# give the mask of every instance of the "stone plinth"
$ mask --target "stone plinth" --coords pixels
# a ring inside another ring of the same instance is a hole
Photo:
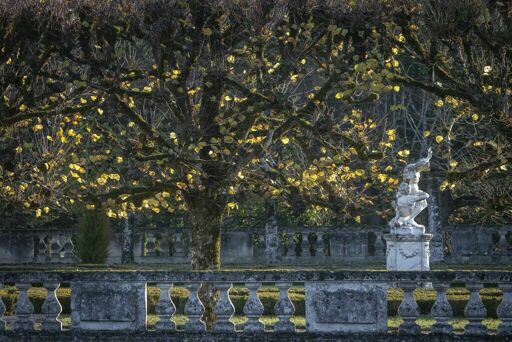
[[[308,282],[305,284],[306,312],[306,319],[307,325],[306,330],[309,332],[339,332],[343,333],[354,332],[383,332],[387,330],[387,308],[386,293],[387,285],[380,283],[340,282]]]
[[[146,316],[147,312],[146,291],[146,282],[117,282],[71,282],[71,317],[72,329],[81,330],[118,330],[141,331],[146,330]]]
[[[407,234],[384,234],[384,238],[387,242],[386,261],[386,266],[388,271],[426,271],[430,270],[429,261],[430,252],[429,249],[429,243],[433,236],[432,234],[421,234],[417,235]]]

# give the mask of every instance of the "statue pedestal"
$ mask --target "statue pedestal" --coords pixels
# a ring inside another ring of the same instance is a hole
[[[415,235],[411,234],[398,234],[384,234],[383,236],[387,243],[386,260],[386,267],[388,271],[430,271],[429,260],[430,252],[429,247],[429,243],[433,236],[432,234],[419,234]]]

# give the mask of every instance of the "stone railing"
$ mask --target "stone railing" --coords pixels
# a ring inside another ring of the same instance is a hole
[[[312,227],[310,228],[280,228],[278,235],[278,262],[282,264],[329,264],[333,265],[358,263],[363,264],[385,264],[385,242],[382,238],[384,232],[381,227],[350,227],[338,228]],[[507,264],[512,262],[512,226],[487,227],[457,226],[444,229],[440,232],[442,236],[445,262],[456,264],[466,263],[477,264]],[[76,234],[75,229],[16,230],[0,230],[0,263],[7,264],[34,263],[75,263],[79,260],[74,253],[73,239]],[[182,228],[150,228],[144,229],[138,228],[134,236],[134,254],[136,263],[155,263],[186,264],[190,263],[190,229]],[[263,229],[250,229],[238,230],[231,229],[222,231],[222,264],[267,264],[266,236]],[[109,246],[108,264],[120,263],[121,258],[122,234],[115,232],[112,236]]]
[[[12,325],[6,326],[4,317],[5,307],[0,300],[0,341],[4,337],[11,337],[32,336],[34,340],[51,331],[53,340],[59,340],[59,333],[69,339],[71,335],[105,330],[140,332],[136,337],[150,336],[154,332],[177,338],[183,333],[211,334],[202,318],[205,308],[198,294],[201,286],[210,285],[220,292],[214,308],[217,319],[211,331],[220,335],[211,335],[207,340],[226,340],[226,334],[232,337],[247,334],[272,334],[276,333],[305,334],[371,334],[393,335],[388,328],[387,300],[386,289],[390,286],[396,286],[402,289],[404,294],[398,313],[403,320],[398,329],[398,334],[420,336],[427,334],[446,334],[439,341],[447,341],[455,333],[450,321],[453,315],[446,293],[451,284],[465,287],[470,293],[464,312],[467,322],[462,334],[456,333],[457,341],[465,340],[459,336],[481,336],[474,341],[489,340],[489,336],[497,336],[496,341],[512,340],[512,272],[387,272],[383,271],[335,272],[321,271],[273,272],[22,272],[0,273],[0,284],[14,284],[19,292]],[[500,288],[503,294],[496,313],[500,321],[496,331],[490,332],[482,322],[488,315],[479,293],[487,283]],[[420,316],[419,306],[413,295],[414,290],[425,285],[430,286],[438,293],[429,315],[435,322],[429,331],[422,331],[416,321]],[[279,298],[273,309],[278,322],[272,327],[265,326],[261,319],[264,309],[257,290],[264,286],[276,287],[279,291]],[[292,285],[305,287],[305,330],[298,330],[292,320],[295,309],[288,292]],[[170,289],[176,284],[183,284],[188,290],[188,300],[183,309],[188,319],[184,326],[178,328],[173,319],[176,313],[176,307],[170,295]],[[239,327],[232,322],[235,309],[230,297],[230,290],[234,285],[245,288],[250,292],[243,308],[243,315],[247,320]],[[62,308],[56,295],[56,291],[62,283],[71,287],[71,329],[63,329],[60,316]],[[157,320],[154,330],[147,327],[147,284],[155,284],[160,290],[160,296],[156,308]],[[42,284],[47,291],[47,296],[42,306],[42,315],[36,322],[33,305],[28,294],[31,285]],[[201,334],[193,338],[201,341]]]

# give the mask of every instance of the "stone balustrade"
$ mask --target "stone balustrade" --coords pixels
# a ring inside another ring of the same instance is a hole
[[[324,227],[296,228],[279,228],[277,239],[279,243],[274,251],[279,263],[292,265],[323,264],[385,264],[386,243],[383,239],[384,230],[380,227],[363,227],[330,228]],[[444,243],[444,262],[456,264],[509,264],[512,260],[512,226],[494,227],[476,227],[458,226],[448,228],[441,232]],[[35,263],[79,263],[75,254],[73,240],[77,231],[69,229],[23,230],[0,230],[0,262],[6,264]],[[149,263],[190,264],[190,229],[138,228],[134,236],[134,254],[136,263]],[[239,264],[244,265],[265,264],[267,260],[266,255],[269,251],[265,244],[267,240],[264,229],[224,229],[222,233],[222,253],[221,257],[223,264]],[[117,231],[112,236],[109,246],[109,255],[106,264],[120,264],[122,237]]]
[[[206,309],[199,296],[201,287],[207,285],[219,291],[214,310],[217,320],[211,331],[234,336],[247,333],[330,334],[396,334],[388,329],[386,288],[396,286],[402,289],[404,294],[398,313],[403,320],[396,333],[404,336],[445,335],[440,340],[450,340],[449,336],[459,336],[456,340],[461,342],[460,336],[480,336],[486,340],[497,335],[496,341],[512,340],[512,271],[469,272],[465,271],[412,272],[360,271],[335,272],[327,271],[298,271],[290,272],[268,271],[170,272],[156,271],[92,272],[0,272],[0,284],[14,284],[19,292],[15,310],[14,324],[6,327],[4,313],[6,308],[0,300],[0,338],[18,333],[29,333],[32,337],[43,332],[64,333],[61,321],[61,307],[55,291],[62,284],[71,284],[71,333],[102,331],[164,332],[169,335],[191,332],[205,334],[211,333],[202,318]],[[466,287],[470,295],[464,310],[465,317],[468,321],[463,331],[455,334],[451,322],[453,311],[447,298],[446,291],[452,284]],[[420,316],[420,310],[413,294],[414,290],[429,283],[438,294],[429,315],[435,322],[429,331],[422,331],[416,321]],[[490,332],[482,322],[488,315],[479,293],[486,284],[499,287],[503,295],[496,314],[500,321],[496,331]],[[273,311],[278,321],[272,326],[266,326],[261,319],[264,309],[257,291],[263,286],[277,287],[279,296]],[[287,291],[293,286],[305,286],[305,297],[306,329],[298,330],[292,320],[295,309]],[[169,293],[176,283],[187,288],[189,295],[183,311],[188,319],[184,326],[177,327],[174,321],[176,306]],[[247,288],[249,295],[243,309],[243,315],[248,319],[241,325],[236,326],[232,321],[235,309],[230,297],[230,291],[234,285]],[[153,329],[147,329],[147,284],[156,285],[160,290],[160,295],[156,308],[158,319]],[[27,291],[35,284],[41,284],[47,291],[47,296],[42,306],[42,318],[38,319],[41,324],[35,324],[34,308]]]

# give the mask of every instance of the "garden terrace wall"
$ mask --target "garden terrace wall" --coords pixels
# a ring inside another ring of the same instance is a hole
[[[355,264],[384,265],[386,242],[381,238],[384,230],[380,227],[340,227],[280,228],[278,233],[280,241],[277,252],[279,264],[292,265],[320,264],[325,265]],[[441,261],[452,264],[481,264],[506,265],[512,263],[512,226],[488,227],[464,226],[448,226],[440,232],[442,238],[444,255]],[[39,229],[5,229],[0,232],[0,263],[7,264],[38,263],[79,263],[75,255],[73,241],[77,232],[74,227],[56,228]],[[190,264],[190,230],[186,228],[137,228],[134,238],[134,254],[136,263],[147,264],[163,263],[168,264]],[[259,265],[268,263],[266,243],[265,229],[222,229],[222,264]],[[115,231],[110,241],[107,264],[118,264],[121,260],[122,233]]]

